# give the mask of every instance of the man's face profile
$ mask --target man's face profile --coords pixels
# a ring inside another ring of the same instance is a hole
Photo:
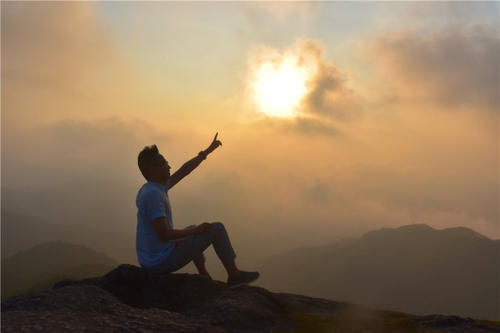
[[[170,178],[170,170],[171,168],[165,158],[160,154],[158,154],[157,159],[158,162],[156,168],[156,172],[162,176],[166,177],[168,179],[169,176]]]

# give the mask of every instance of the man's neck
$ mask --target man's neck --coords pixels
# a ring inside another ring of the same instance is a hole
[[[166,184],[168,180],[169,179],[151,179],[148,181],[158,183],[162,185],[162,186],[166,186]]]

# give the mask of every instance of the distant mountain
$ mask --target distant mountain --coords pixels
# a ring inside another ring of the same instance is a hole
[[[274,293],[257,286],[244,286],[231,290],[225,282],[207,279],[198,275],[173,273],[165,274],[152,273],[134,265],[120,265],[104,276],[75,281],[59,281],[52,289],[14,297],[1,304],[2,332],[29,332],[33,331],[50,332],[142,332],[229,333],[278,332],[313,332],[428,333],[466,332],[483,333],[500,332],[500,322],[496,322],[441,315],[418,316],[399,312],[383,311],[341,302],[286,293]]]
[[[361,238],[339,241],[330,245],[296,249],[268,259],[261,267],[261,285],[277,290],[346,301],[387,309],[422,314],[438,313],[459,315],[496,320],[500,319],[500,241],[489,239],[468,228],[455,228],[436,230],[425,224],[416,224],[393,229],[387,228],[366,233]]]
[[[62,279],[75,278],[83,278],[91,276],[100,275],[106,273],[116,265],[116,261],[106,255],[85,246],[56,241],[38,245],[32,248],[9,257],[2,260],[1,265],[1,289],[2,293],[1,298],[4,300],[17,294],[41,290],[49,288],[56,282]]]
[[[53,241],[59,241],[82,244],[99,251],[109,254],[121,262],[136,263],[137,261],[135,245],[135,219],[128,227],[132,232],[128,232],[117,230],[110,230],[101,226],[100,221],[95,221],[86,225],[58,224],[36,217],[24,215],[19,213],[2,209],[1,214],[1,255],[2,259],[9,257],[21,251],[24,251],[34,246]]]
[[[61,228],[56,225],[35,217],[27,216],[13,212],[2,210],[1,213],[1,245],[2,251],[1,255],[2,259],[8,257],[42,243],[60,238],[62,233]]]

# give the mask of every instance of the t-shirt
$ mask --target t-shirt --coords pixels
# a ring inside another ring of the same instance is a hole
[[[166,216],[169,227],[173,228],[172,214],[168,194],[168,190],[170,187],[170,178],[164,186],[158,182],[149,181],[142,186],[139,190],[136,197],[137,215],[136,250],[139,263],[142,267],[151,267],[159,264],[168,257],[175,245],[175,241],[161,241],[158,236],[155,230],[153,220],[162,216]]]

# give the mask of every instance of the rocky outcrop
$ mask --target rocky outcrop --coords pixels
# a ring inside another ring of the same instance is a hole
[[[354,305],[298,295],[270,292],[257,286],[245,286],[230,290],[225,283],[190,274],[163,274],[153,273],[132,265],[121,265],[104,276],[76,281],[66,280],[56,283],[52,289],[30,294],[18,295],[2,303],[2,332],[40,331],[45,332],[75,331],[100,332],[325,332],[329,331],[344,332],[500,332],[498,323],[476,321],[472,319],[450,316],[416,316],[402,313],[376,310]]]

